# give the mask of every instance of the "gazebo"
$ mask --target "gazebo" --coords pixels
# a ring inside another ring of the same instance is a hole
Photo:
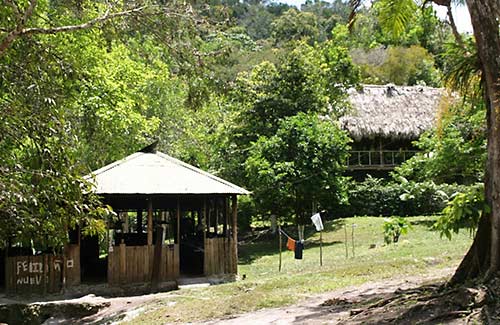
[[[155,150],[154,146],[149,146],[139,152],[94,171],[86,177],[95,185],[95,193],[101,196],[104,203],[110,205],[117,214],[117,219],[109,224],[108,241],[107,280],[110,285],[150,282],[159,282],[177,279],[181,274],[205,276],[224,274],[237,274],[237,195],[247,195],[248,191],[218,177]],[[82,260],[81,269],[85,270],[85,261]]]

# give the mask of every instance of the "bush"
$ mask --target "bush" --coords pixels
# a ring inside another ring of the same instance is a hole
[[[445,236],[449,239],[451,239],[453,233],[457,234],[461,228],[467,228],[472,234],[478,226],[479,220],[483,212],[489,213],[491,211],[490,207],[486,204],[484,194],[484,186],[481,182],[473,186],[471,186],[464,192],[457,192],[450,197],[445,208],[443,209],[442,214],[435,224],[433,229],[440,231],[441,236]]]
[[[384,233],[384,240],[386,244],[397,243],[401,234],[406,234],[411,227],[407,220],[401,217],[392,217],[390,218],[386,218],[383,225]]]
[[[393,216],[393,215],[406,216],[426,215],[440,213],[446,205],[447,198],[458,192],[464,192],[467,187],[463,185],[441,184],[438,185],[431,181],[418,183],[408,181],[403,178],[401,178],[399,183],[376,178],[369,177],[362,182],[351,182],[348,192],[348,204],[336,206],[334,210],[335,215],[341,217],[347,217],[358,215]]]

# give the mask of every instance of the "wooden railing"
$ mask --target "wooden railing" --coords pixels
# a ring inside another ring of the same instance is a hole
[[[413,150],[390,150],[374,151],[364,150],[362,151],[351,151],[350,156],[347,160],[347,167],[349,170],[362,169],[391,169],[401,164],[405,161],[414,156],[418,152]]]

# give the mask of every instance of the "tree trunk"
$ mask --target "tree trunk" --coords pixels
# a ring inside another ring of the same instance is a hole
[[[275,216],[274,214],[270,216],[271,226],[271,230],[272,234],[275,234],[277,230],[277,219],[276,214]]]
[[[488,158],[485,177],[485,196],[487,204],[491,207],[491,213],[482,216],[473,244],[453,277],[452,282],[461,282],[468,278],[473,278],[483,274],[494,276],[498,272],[500,264],[499,244],[500,232],[500,111],[500,86],[499,82],[500,56],[500,44],[499,29],[496,15],[499,11],[497,0],[467,0],[467,5],[470,13],[481,66],[485,101],[487,107],[488,151]]]

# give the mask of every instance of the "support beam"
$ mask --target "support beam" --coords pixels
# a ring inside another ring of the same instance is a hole
[[[233,250],[232,254],[233,266],[233,274],[237,274],[238,255],[237,248],[238,239],[237,236],[237,196],[233,194],[232,199],[232,228]]]
[[[143,223],[143,213],[142,209],[138,210],[137,211],[137,220],[136,229],[137,233],[142,233],[143,231],[142,225]]]
[[[229,216],[230,212],[229,207],[229,197],[224,197],[223,200],[224,209],[223,216],[224,221],[223,226],[223,235],[226,239],[228,236],[228,232]]]
[[[181,218],[180,203],[180,199],[181,198],[177,197],[177,207],[176,211],[177,227],[177,244],[180,244],[180,238],[181,222]]]
[[[158,290],[158,285],[161,280],[160,278],[161,274],[161,267],[163,264],[162,257],[162,253],[163,245],[162,247],[163,228],[161,225],[157,225],[156,228],[157,236],[155,241],[153,263],[151,283],[151,288],[154,293]]]
[[[148,210],[147,229],[147,245],[150,246],[152,245],[153,237],[153,208],[152,201],[150,198],[148,201]]]

